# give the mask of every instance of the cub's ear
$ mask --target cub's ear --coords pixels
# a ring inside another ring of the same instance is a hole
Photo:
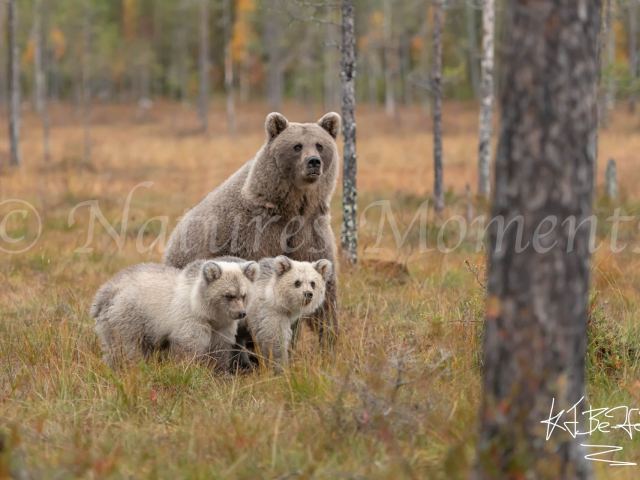
[[[216,262],[212,261],[208,261],[204,263],[202,268],[202,272],[205,279],[208,283],[210,283],[220,278],[222,274],[222,270],[220,266]]]
[[[257,262],[252,261],[241,264],[240,267],[244,275],[252,282],[255,280],[259,273],[259,266]]]
[[[328,281],[332,273],[333,269],[332,263],[329,260],[323,259],[317,261],[312,264],[316,271],[317,271],[321,274],[325,281]]]
[[[292,265],[291,261],[288,257],[284,256],[279,256],[275,258],[275,270],[278,276],[280,276],[291,269]]]
[[[265,126],[267,137],[269,141],[273,139],[281,133],[288,127],[289,123],[287,119],[281,114],[276,112],[273,112],[268,115],[266,119]]]
[[[339,114],[334,112],[331,112],[324,115],[317,123],[324,129],[335,139],[336,139],[340,131],[341,125],[341,118]]]

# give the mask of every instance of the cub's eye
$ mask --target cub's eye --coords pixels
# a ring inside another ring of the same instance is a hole
[[[294,284],[295,287],[298,288],[301,286],[301,281],[296,281]]]
[[[300,144],[298,144],[294,146],[294,150],[297,152],[300,152],[302,150],[303,146]]]
[[[225,298],[229,300],[233,300],[235,297],[236,296],[232,295],[228,294],[230,295],[225,295]]]
[[[245,295],[242,295],[242,300],[245,301],[246,297],[246,293]]]
[[[316,285],[315,282],[312,281],[311,284],[311,286],[314,290]]]
[[[323,150],[323,146],[319,144],[316,144],[316,148],[319,153],[321,153]]]

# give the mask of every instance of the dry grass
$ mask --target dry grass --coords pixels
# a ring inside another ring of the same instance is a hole
[[[240,110],[237,136],[228,138],[221,109],[216,108],[209,125],[220,126],[206,138],[197,133],[197,116],[192,109],[164,104],[155,107],[148,122],[135,123],[135,108],[102,106],[94,110],[92,162],[82,160],[82,128],[66,106],[55,107],[52,136],[53,160],[42,162],[39,122],[28,114],[23,127],[23,168],[2,168],[0,183],[1,200],[19,197],[35,205],[43,220],[43,234],[34,248],[20,255],[0,254],[0,424],[5,451],[0,456],[0,479],[9,474],[23,478],[464,478],[472,464],[480,384],[477,363],[484,294],[473,276],[462,268],[467,259],[474,265],[485,261],[470,238],[453,254],[416,254],[419,236],[410,232],[406,246],[398,250],[387,225],[381,254],[369,254],[358,268],[341,268],[341,339],[333,358],[323,358],[310,331],[305,333],[289,373],[280,376],[267,372],[238,377],[218,377],[198,365],[171,362],[140,365],[114,375],[102,362],[88,307],[98,286],[121,268],[138,262],[161,259],[159,252],[139,254],[135,246],[139,228],[152,216],[169,215],[171,229],[179,216],[252,156],[262,144],[265,107],[257,105]],[[390,199],[402,233],[432,189],[432,149],[429,120],[414,112],[403,112],[399,125],[363,108],[358,117],[359,181],[362,208],[371,200]],[[622,327],[620,343],[636,339],[640,256],[631,252],[638,239],[635,222],[622,227],[621,241],[632,246],[619,255],[598,251],[593,262],[593,289],[601,292],[596,302],[599,314]],[[445,175],[450,213],[464,213],[463,186],[476,183],[476,111],[473,105],[448,104],[445,109]],[[617,159],[625,212],[634,211],[640,203],[637,192],[640,174],[633,156],[640,150],[640,122],[621,110],[600,140],[601,166],[609,156]],[[611,371],[600,367],[600,357],[594,357],[589,397],[594,406],[640,405],[640,378],[634,358],[623,358]],[[80,202],[96,198],[104,216],[119,231],[126,195],[143,180],[155,183],[135,190],[122,252],[102,226],[96,225],[92,253],[73,253],[86,242],[89,218],[86,207],[77,210],[75,225],[68,227],[69,211]],[[619,433],[590,439],[626,447],[615,459],[640,460],[636,442]],[[12,236],[34,237],[36,224],[13,216],[8,225]],[[361,232],[362,245],[373,246],[379,214],[371,211],[370,223]],[[283,112],[292,120],[308,121],[306,108],[288,104]],[[637,467],[617,467],[616,477],[637,478]],[[333,201],[335,232],[339,232],[340,192]],[[597,210],[601,220],[611,214],[611,206],[599,199]],[[152,224],[143,240],[148,247],[159,231]],[[7,159],[5,136],[0,142],[0,158]],[[611,225],[602,224],[601,237],[607,237]]]

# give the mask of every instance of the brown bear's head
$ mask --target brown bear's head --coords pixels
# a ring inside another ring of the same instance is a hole
[[[320,179],[329,175],[334,178],[337,174],[339,159],[336,139],[340,130],[341,118],[336,112],[326,113],[317,123],[290,123],[281,113],[272,113],[267,116],[265,127],[267,135],[267,143],[265,147],[268,155],[275,159],[279,172],[288,179],[298,188],[303,190],[319,183]]]

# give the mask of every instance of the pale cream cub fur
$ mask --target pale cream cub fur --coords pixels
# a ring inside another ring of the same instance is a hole
[[[100,339],[107,363],[114,366],[124,359],[146,358],[155,351],[168,348],[173,353],[213,362],[220,368],[228,369],[237,330],[238,320],[244,318],[253,290],[253,282],[259,271],[257,262],[232,263],[228,262],[197,260],[182,270],[164,265],[150,263],[137,265],[124,270],[100,288],[91,307],[91,315],[96,321],[96,331]]]
[[[288,364],[288,352],[292,339],[292,324],[299,319],[312,315],[325,301],[326,281],[332,277],[332,263],[324,258],[313,263],[295,261],[285,256],[279,256],[275,258],[261,259],[260,264],[260,273],[254,285],[254,298],[248,309],[246,323],[255,341],[257,353],[263,361],[270,359],[279,367]]]

